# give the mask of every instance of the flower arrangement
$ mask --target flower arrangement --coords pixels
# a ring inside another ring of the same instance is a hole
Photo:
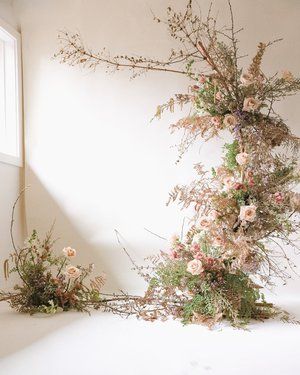
[[[90,275],[93,269],[93,263],[86,267],[80,266],[75,266],[71,264],[76,256],[76,250],[70,247],[65,247],[62,251],[62,255],[57,255],[53,250],[52,230],[46,234],[45,239],[40,239],[37,232],[34,229],[32,233],[21,249],[17,249],[11,254],[10,259],[13,265],[9,270],[9,261],[5,261],[5,276],[7,277],[12,273],[16,273],[21,281],[14,286],[14,293],[10,293],[0,292],[0,299],[4,299],[8,301],[11,307],[18,311],[32,314],[38,312],[52,314],[58,311],[66,311],[70,310],[83,311],[88,311],[88,306],[92,303],[100,301],[100,290],[105,281],[105,276],[98,276],[88,284],[86,282]]]
[[[19,280],[11,293],[0,289],[0,302],[8,302],[11,307],[19,312],[33,314],[37,313],[52,314],[62,311],[69,311],[88,312],[92,309],[106,311],[122,316],[130,314],[140,315],[143,306],[140,302],[140,297],[127,294],[122,291],[118,293],[104,293],[102,290],[107,276],[103,273],[93,278],[91,277],[95,264],[90,264],[86,267],[79,265],[74,265],[77,252],[73,247],[64,247],[58,255],[53,247],[56,241],[52,239],[53,227],[42,240],[35,229],[20,249],[16,246],[13,233],[15,207],[26,189],[25,187],[21,192],[13,205],[10,229],[10,235],[14,251],[10,255],[9,259],[5,260],[3,265],[5,278],[8,279],[10,274],[16,274]]]
[[[157,107],[155,117],[159,119],[166,110],[173,112],[175,106],[191,105],[191,114],[171,126],[171,131],[180,130],[184,133],[179,148],[180,159],[194,142],[201,140],[207,141],[226,132],[231,134],[232,142],[224,145],[222,164],[208,172],[200,164],[196,165],[197,179],[187,186],[176,186],[170,195],[170,202],[177,201],[185,208],[192,205],[195,209],[190,228],[184,239],[173,238],[169,251],[162,254],[153,266],[152,273],[144,275],[149,283],[149,288],[142,302],[146,307],[142,314],[152,318],[171,316],[182,318],[185,323],[198,322],[211,325],[225,318],[235,325],[246,323],[252,318],[261,319],[276,315],[278,311],[273,305],[266,302],[258,284],[259,279],[263,285],[271,284],[274,276],[284,279],[290,277],[286,269],[294,267],[285,250],[285,244],[298,249],[294,236],[299,228],[300,194],[293,191],[300,179],[298,161],[299,138],[292,134],[286,123],[275,110],[274,103],[300,91],[300,80],[287,71],[269,76],[262,71],[262,60],[267,50],[279,40],[258,44],[257,52],[248,67],[243,67],[237,36],[241,29],[236,30],[230,1],[229,3],[231,27],[219,27],[210,10],[205,20],[195,13],[190,0],[184,12],[176,12],[169,6],[166,20],[154,17],[159,24],[164,24],[179,47],[172,49],[168,59],[164,61],[138,56],[123,55],[111,57],[105,48],[98,54],[86,47],[78,34],[61,33],[59,37],[62,45],[57,57],[64,63],[92,68],[105,64],[107,70],[131,69],[134,77],[149,71],[159,71],[186,76],[191,82],[187,93],[177,95],[166,103]],[[147,314],[147,306],[160,305],[154,312]]]

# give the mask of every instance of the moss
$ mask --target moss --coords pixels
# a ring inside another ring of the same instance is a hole
[[[236,157],[239,152],[239,145],[237,140],[236,139],[233,143],[224,145],[224,151],[226,152],[224,157],[225,161],[225,167],[232,171],[236,169],[238,166],[236,159]]]

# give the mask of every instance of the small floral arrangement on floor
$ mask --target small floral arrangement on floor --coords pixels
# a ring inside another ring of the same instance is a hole
[[[231,26],[219,28],[210,8],[206,18],[196,15],[190,0],[184,12],[178,12],[169,7],[166,20],[154,17],[159,24],[165,24],[176,45],[165,60],[123,54],[112,57],[105,48],[98,54],[85,47],[79,34],[60,33],[61,49],[56,56],[61,62],[93,69],[103,64],[107,70],[131,69],[134,78],[144,72],[156,71],[184,75],[191,82],[186,93],[177,94],[165,104],[158,106],[155,117],[160,118],[164,111],[174,111],[175,106],[190,105],[190,114],[171,126],[171,131],[180,130],[183,134],[179,149],[179,160],[193,143],[202,140],[207,141],[225,132],[231,136],[230,143],[224,144],[223,163],[208,172],[200,164],[196,165],[197,179],[187,186],[176,186],[170,195],[170,201],[179,201],[183,208],[194,207],[194,212],[189,229],[184,239],[175,238],[168,253],[163,253],[153,266],[152,273],[144,275],[149,284],[148,291],[142,301],[145,307],[142,314],[150,319],[160,317],[172,316],[180,318],[185,322],[202,322],[210,325],[224,318],[236,325],[247,323],[251,318],[263,319],[277,314],[277,310],[270,304],[266,303],[257,282],[263,285],[272,285],[274,276],[285,280],[290,277],[287,269],[294,271],[294,266],[286,252],[286,245],[295,249],[299,248],[295,237],[299,229],[300,195],[295,189],[300,180],[298,161],[300,140],[292,133],[284,120],[275,110],[274,103],[300,91],[300,80],[287,71],[269,76],[262,71],[262,60],[268,48],[280,40],[258,44],[257,51],[248,67],[241,66],[243,53],[239,52],[238,33],[242,30],[235,28],[232,8],[229,1]]]
[[[11,254],[9,263],[8,259],[4,264],[5,275],[7,278],[9,274],[18,274],[20,281],[14,287],[14,292],[8,294],[4,292],[0,293],[0,299],[6,299],[12,308],[18,311],[32,314],[39,312],[51,314],[61,311],[75,310],[78,311],[88,311],[89,306],[95,302],[99,303],[100,299],[100,290],[105,281],[104,275],[96,277],[93,281],[88,281],[94,267],[91,263],[87,268],[80,265],[73,265],[76,255],[76,250],[70,247],[65,247],[58,256],[53,249],[52,230],[46,234],[45,239],[40,239],[38,233],[34,230],[29,238],[21,249],[17,249]],[[8,268],[10,263],[12,263],[12,268]]]
[[[140,302],[141,298],[122,292],[118,293],[104,293],[102,289],[107,278],[104,273],[92,278],[93,264],[87,266],[75,265],[77,251],[71,247],[64,247],[58,254],[53,247],[56,241],[52,239],[53,226],[42,240],[35,229],[21,248],[17,247],[13,236],[14,215],[16,206],[26,189],[25,187],[21,192],[13,205],[10,229],[10,235],[14,251],[10,255],[9,259],[5,260],[3,264],[5,278],[8,279],[10,274],[16,274],[19,280],[11,293],[0,289],[0,302],[7,302],[14,309],[19,312],[33,314],[37,313],[54,314],[61,311],[69,311],[88,312],[92,309],[110,312],[114,314],[124,316],[136,314],[140,315],[143,306]]]

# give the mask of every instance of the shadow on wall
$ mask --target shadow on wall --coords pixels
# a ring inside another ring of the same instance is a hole
[[[94,243],[83,235],[78,227],[76,227],[66,215],[56,201],[48,192],[34,172],[27,166],[27,181],[30,180],[30,186],[26,193],[26,203],[30,194],[30,204],[26,208],[26,215],[28,227],[28,235],[35,228],[41,236],[48,230],[54,222],[54,232],[53,236],[58,239],[55,245],[55,250],[59,252],[64,246],[73,246],[77,251],[77,255],[74,263],[87,265],[94,262],[95,266],[94,275],[104,272],[107,276],[107,282],[104,288],[105,291],[111,291],[115,292],[120,290],[123,283],[121,279],[115,276],[116,272],[109,261],[109,257],[115,258],[116,255],[127,263],[128,269],[123,271],[125,276],[130,270],[131,266],[125,255],[118,244],[116,238],[115,246],[99,243],[101,242]],[[45,202],[45,204],[39,204],[39,207],[35,207],[36,202]],[[29,179],[28,174],[31,174]],[[101,238],[101,233],[98,234]],[[29,227],[32,225],[36,227]]]
[[[30,204],[30,209],[26,206],[28,222],[39,223],[35,228],[27,228],[29,234],[33,229],[37,229],[41,236],[50,228],[55,219],[54,237],[59,236],[58,240],[55,247],[55,251],[60,251],[65,246],[71,245],[78,250],[76,260],[76,264],[84,264],[95,263],[95,267],[94,276],[103,271],[107,274],[107,283],[103,291],[117,291],[121,289],[122,282],[118,279],[114,277],[116,271],[104,261],[101,252],[114,252],[118,251],[120,256],[125,258],[118,246],[112,247],[93,244],[83,237],[78,230],[67,217],[34,173],[29,168],[26,173],[30,173],[30,177],[31,185],[26,192],[26,202],[30,193],[34,197],[38,197],[37,202],[45,202],[45,204],[35,209]],[[50,316],[39,314],[32,316],[15,312],[9,308],[7,304],[3,303],[0,306],[0,328],[2,345],[0,345],[0,358],[4,358],[29,346],[35,342],[79,320],[88,318],[87,314],[83,313],[72,312],[60,313],[54,316]],[[12,286],[17,279],[13,278],[3,287],[7,289]],[[130,265],[128,261],[127,271],[130,272]],[[18,236],[18,246],[22,245]],[[92,312],[98,314],[102,312]],[[127,272],[124,270],[125,277]]]

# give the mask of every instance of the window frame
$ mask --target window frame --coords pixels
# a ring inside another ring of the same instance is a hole
[[[21,46],[21,34],[15,29],[10,25],[5,22],[1,17],[0,19],[0,27],[4,32],[8,34],[15,39],[15,57],[16,79],[16,112],[17,120],[16,137],[17,149],[18,155],[16,156],[4,153],[0,151],[0,162],[13,165],[20,167],[23,167],[23,114],[22,81],[22,69]]]

